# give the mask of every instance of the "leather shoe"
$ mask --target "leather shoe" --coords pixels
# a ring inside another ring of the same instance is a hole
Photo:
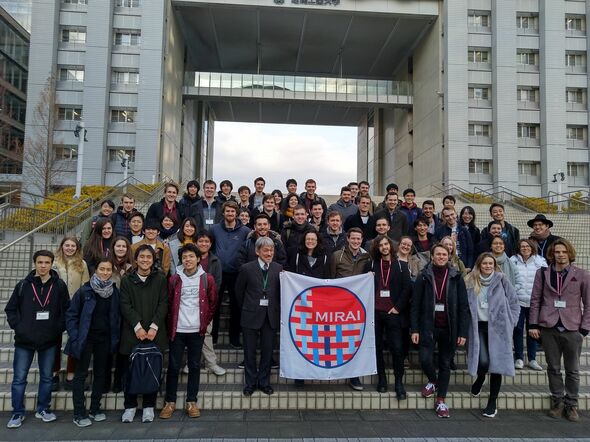
[[[274,393],[274,389],[269,385],[270,386],[259,387],[259,390],[263,392],[264,394],[271,395]]]
[[[246,387],[243,390],[243,395],[248,397],[252,395],[254,391],[252,388]]]
[[[387,385],[382,384],[378,384],[376,388],[377,392],[382,393],[386,393],[388,389],[387,386]]]

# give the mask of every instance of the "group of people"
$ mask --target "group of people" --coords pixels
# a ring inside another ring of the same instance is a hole
[[[580,349],[590,327],[590,275],[574,265],[575,250],[568,241],[551,234],[552,221],[540,214],[529,221],[530,238],[520,238],[520,231],[505,220],[504,206],[496,202],[490,206],[491,221],[480,231],[475,222],[475,210],[466,205],[457,216],[454,196],[446,196],[439,215],[430,199],[417,206],[414,189],[405,189],[400,200],[398,186],[389,184],[383,202],[372,201],[369,182],[351,183],[341,188],[339,201],[329,206],[316,192],[316,182],[310,178],[299,195],[294,178],[286,181],[286,193],[276,190],[265,194],[265,179],[254,179],[254,192],[242,185],[234,196],[231,181],[204,181],[202,196],[198,181],[189,181],[182,198],[177,183],[167,183],[163,199],[151,205],[145,216],[136,210],[133,195],[124,194],[119,207],[106,200],[79,238],[65,236],[56,251],[38,250],[33,257],[34,270],[17,284],[5,310],[15,337],[14,374],[12,385],[12,416],[7,427],[19,428],[25,416],[24,395],[32,359],[37,354],[40,376],[36,416],[47,423],[57,418],[50,409],[51,391],[60,388],[62,333],[67,330],[65,388],[73,391],[74,423],[82,428],[107,418],[100,407],[103,393],[124,391],[123,422],[133,422],[139,399],[127,389],[129,356],[137,344],[151,341],[168,356],[164,406],[158,417],[168,419],[175,411],[180,371],[188,373],[185,413],[194,418],[201,414],[197,401],[201,363],[216,375],[223,376],[227,371],[216,362],[215,347],[219,341],[221,304],[226,295],[229,302],[229,345],[243,350],[244,396],[250,396],[257,390],[273,395],[270,372],[277,364],[272,356],[280,323],[280,272],[285,270],[317,278],[338,278],[373,272],[375,283],[375,330],[378,382],[375,389],[382,393],[388,390],[384,349],[391,351],[396,399],[408,399],[403,380],[409,348],[417,345],[420,363],[428,381],[420,393],[425,397],[435,397],[434,410],[441,419],[451,415],[445,402],[456,348],[467,345],[467,371],[476,378],[470,393],[479,395],[489,372],[490,394],[483,416],[495,417],[502,376],[514,376],[515,370],[524,368],[524,332],[527,328],[527,367],[542,370],[536,359],[537,341],[543,341],[552,401],[551,416],[577,420]],[[143,395],[142,422],[153,421],[157,391]],[[94,370],[90,407],[86,409],[84,391],[91,360]],[[359,377],[348,380],[354,390],[365,389]],[[566,374],[565,385],[560,370],[563,355]],[[295,386],[304,389],[304,380],[296,379]]]

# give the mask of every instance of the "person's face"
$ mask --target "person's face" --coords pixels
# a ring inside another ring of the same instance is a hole
[[[564,265],[568,265],[570,261],[567,249],[564,245],[560,244],[558,244],[554,246],[554,260],[556,264]]]
[[[362,234],[361,234],[357,232],[352,232],[348,237],[348,243],[351,250],[356,251],[360,249],[362,242]]]
[[[352,198],[356,197],[359,192],[359,187],[356,185],[352,185],[348,187],[350,187],[351,195]]]
[[[292,208],[296,207],[299,203],[299,201],[297,197],[296,196],[292,196],[289,198],[288,205],[291,209]]]
[[[504,243],[500,238],[492,240],[491,247],[492,252],[496,255],[500,255],[505,252],[505,247]]]
[[[213,198],[215,193],[216,186],[212,184],[205,184],[204,187],[204,196],[207,198]]]
[[[38,256],[35,261],[35,269],[38,275],[42,277],[46,276],[49,273],[53,263],[53,261],[50,257],[44,256]]]
[[[320,219],[323,215],[323,208],[321,204],[317,204],[313,206],[311,210],[313,217]]]
[[[532,226],[533,230],[535,234],[539,235],[543,234],[549,230],[549,225],[541,221],[535,221]]]
[[[316,188],[316,184],[314,183],[307,183],[305,186],[305,187],[307,194],[311,196],[311,195],[315,194]]]
[[[153,264],[153,257],[152,253],[148,250],[143,250],[138,254],[137,259],[137,265],[138,269],[145,273],[146,272],[147,272],[152,269],[151,268]]]
[[[231,223],[235,221],[237,216],[236,211],[233,207],[226,207],[224,211],[224,218],[227,223]]]
[[[144,230],[145,238],[151,241],[155,240],[157,237],[159,233],[159,230],[150,228],[148,228]]]
[[[455,206],[455,202],[453,200],[449,199],[444,199],[443,202],[443,207],[453,207]]]
[[[174,221],[171,219],[167,217],[165,217],[162,221],[161,223],[164,229],[171,229],[174,225]]]
[[[362,195],[368,195],[369,193],[369,185],[363,183],[359,185],[359,193]]]
[[[305,209],[296,209],[294,213],[293,220],[294,218],[295,223],[300,225],[305,223],[307,216]]]
[[[255,223],[255,230],[258,236],[267,236],[268,232],[270,228],[270,225],[267,219],[257,219]]]
[[[260,248],[260,249],[256,251],[257,256],[264,262],[269,265],[274,256],[274,247],[270,246],[265,246]]]
[[[490,235],[496,237],[496,236],[500,236],[502,232],[502,228],[500,225],[496,224],[492,224],[489,229]]]
[[[130,198],[124,197],[123,197],[122,201],[122,205],[124,212],[128,212],[127,213],[131,212],[134,208],[134,200]]]
[[[192,185],[188,187],[187,186],[187,191],[189,196],[194,198],[197,195],[198,191],[197,187],[193,185]]]
[[[391,211],[395,210],[398,204],[398,196],[395,194],[389,194],[387,197],[386,204],[388,209]]]
[[[415,230],[420,237],[427,235],[428,230],[428,226],[424,223],[422,222],[420,222],[416,225]]]
[[[221,190],[224,195],[228,195],[231,193],[232,189],[227,183],[225,183],[221,186]]]
[[[184,270],[188,272],[192,272],[196,270],[199,262],[199,259],[193,251],[187,251],[182,254],[182,263]]]
[[[127,245],[124,241],[116,241],[113,247],[113,251],[115,256],[118,258],[124,258],[127,254],[128,250]]]
[[[406,204],[410,205],[414,203],[415,199],[415,194],[411,192],[408,192],[404,197],[404,201],[405,199]]]
[[[249,224],[250,220],[250,216],[248,212],[241,212],[239,216],[240,221],[245,225]]]
[[[189,237],[192,237],[196,232],[196,230],[194,226],[189,222],[185,222],[185,223],[183,226],[183,234]]]
[[[290,183],[287,187],[288,193],[296,193],[297,191],[297,184],[293,183]]]
[[[329,217],[328,224],[329,225],[331,230],[335,232],[339,230],[341,226],[341,220],[340,216],[334,216],[330,218]]]
[[[399,249],[402,253],[404,255],[409,255],[411,251],[412,245],[412,240],[408,238],[403,238],[405,239],[402,239],[399,245]]]
[[[527,243],[525,242],[521,242],[519,246],[519,251],[522,257],[526,259],[532,255],[532,250],[531,246]]]
[[[165,192],[165,197],[166,201],[170,203],[175,202],[177,197],[177,193],[178,193],[175,187],[171,186],[167,188]]]
[[[109,262],[102,262],[100,263],[99,263],[95,271],[96,274],[100,280],[105,281],[109,280],[112,276],[113,272],[112,264]]]
[[[305,237],[305,247],[309,250],[314,250],[317,246],[318,243],[317,234],[314,232],[310,233],[307,233]]]
[[[457,215],[455,211],[453,210],[445,210],[443,213],[443,217],[447,225],[452,226],[456,225],[457,219]]]
[[[454,247],[453,241],[450,239],[448,238],[440,242],[446,248],[450,255],[453,251]]]
[[[198,239],[196,245],[199,250],[201,253],[206,254],[210,251],[212,245],[211,241],[208,237],[204,236]]]
[[[388,222],[384,219],[377,219],[375,229],[378,234],[386,235],[389,230],[390,230],[390,226]]]
[[[434,249],[434,252],[432,258],[433,263],[438,266],[445,266],[448,264],[449,256],[448,250],[446,248],[438,247]]]
[[[391,245],[389,241],[385,238],[384,238],[379,242],[378,246],[379,252],[382,257],[390,256],[391,252]]]
[[[77,250],[77,246],[75,242],[71,240],[68,240],[63,243],[62,247],[62,251],[64,255],[64,256],[69,257],[67,258],[74,256]]]
[[[269,213],[274,211],[275,207],[275,203],[274,198],[268,198],[268,199],[264,201],[263,206],[264,211],[269,212]]]
[[[495,264],[494,259],[490,257],[486,257],[481,261],[480,266],[480,273],[485,277],[491,275],[494,271]]]
[[[462,215],[462,219],[463,223],[467,225],[468,224],[472,222],[474,217],[473,216],[468,210],[465,210]]]
[[[259,180],[255,182],[255,188],[257,193],[261,193],[264,191],[265,183],[264,181],[260,180]]]
[[[341,193],[341,198],[344,203],[349,203],[351,200],[352,196],[350,191],[345,191]]]
[[[359,202],[359,211],[364,214],[364,213],[368,213],[370,206],[371,205],[369,200],[365,198],[361,198]]]
[[[112,237],[113,232],[113,228],[111,224],[110,223],[106,223],[103,227],[101,233],[101,235],[103,239],[108,239]]]
[[[132,233],[136,234],[140,233],[143,227],[143,222],[141,218],[139,217],[133,217],[130,221],[130,228],[132,232]]]
[[[239,197],[241,202],[247,202],[249,201],[250,193],[248,190],[241,190],[243,191],[239,192]]]
[[[504,209],[500,207],[496,206],[491,211],[491,216],[494,220],[499,221],[503,221],[504,219]]]
[[[105,216],[110,216],[113,212],[113,208],[107,203],[105,203],[101,205],[101,213]]]
[[[423,211],[423,215],[427,218],[432,218],[434,213],[434,206],[433,206],[429,204],[425,204],[422,209]]]
[[[282,197],[278,194],[274,194],[274,199],[275,205],[277,208],[281,206],[280,205],[282,201]]]

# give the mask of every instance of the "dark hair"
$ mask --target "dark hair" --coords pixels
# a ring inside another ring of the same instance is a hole
[[[363,180],[358,183],[359,187],[361,185],[366,185],[370,187],[370,183],[368,181],[364,180]]]
[[[101,256],[95,263],[95,267],[94,265],[95,270],[97,269],[100,264],[105,262],[110,263],[113,270],[114,270],[114,266],[113,261],[111,257]]]
[[[386,193],[388,193],[392,190],[395,190],[397,194],[397,192],[399,189],[399,188],[396,183],[391,183],[386,186]]]
[[[433,257],[434,255],[434,251],[438,248],[444,249],[450,259],[450,253],[446,247],[439,242],[433,245],[430,250],[430,256]]]
[[[488,231],[489,231],[492,225],[499,225],[502,229],[502,225],[501,222],[496,220],[493,220],[488,223]]]
[[[341,187],[340,194],[342,195],[343,192],[351,192],[351,191],[350,187],[346,186],[342,186],[344,187]]]
[[[473,218],[471,222],[466,225],[470,226],[475,227],[475,223],[476,215],[474,210],[473,207],[469,206],[465,206],[461,209],[459,217],[459,224],[464,226],[463,222],[462,217],[464,213],[466,211],[471,214]]]
[[[173,222],[174,226],[176,226],[178,225],[178,221],[175,216],[171,213],[164,213],[160,219],[159,222],[162,227],[163,227],[163,223],[164,219],[168,218],[169,219]]]
[[[427,226],[429,226],[430,225],[428,220],[427,218],[423,216],[420,216],[414,221],[413,226],[415,228],[417,227],[419,223],[423,223]]]
[[[398,194],[395,192],[391,192],[391,191],[387,193],[385,197],[385,200],[387,200],[389,196],[395,195],[395,196],[399,198]]]
[[[214,242],[214,238],[212,234],[207,230],[203,230],[197,234],[196,239],[197,241],[201,238],[205,237],[209,239],[211,242],[212,243]]]
[[[416,193],[413,188],[408,188],[403,191],[403,195],[404,197],[409,193],[411,193],[415,195]]]
[[[186,217],[181,223],[178,230],[177,236],[178,240],[182,243],[184,243],[186,239],[186,237],[184,233],[184,228],[186,224],[187,223],[188,223],[195,229],[195,233],[192,235],[190,239],[194,242],[196,241],[199,231],[196,220],[192,217]]]
[[[114,222],[109,218],[99,218],[96,222],[91,234],[83,248],[84,257],[90,257],[90,264],[95,262],[103,256],[103,249],[104,247],[102,235],[102,230],[106,224],[110,224],[114,228]],[[106,248],[111,251],[114,238],[114,230],[112,235],[107,241]]]
[[[298,185],[297,181],[293,178],[291,178],[287,180],[286,183],[285,187],[288,188],[290,184],[295,184],[296,186]],[[274,194],[274,191],[273,192]]]
[[[351,234],[354,233],[360,233],[362,238],[364,236],[363,233],[362,229],[361,229],[357,227],[353,227],[349,229],[348,229],[346,233],[346,237],[349,238],[350,238]]]
[[[290,199],[294,197],[297,199],[299,205],[299,196],[295,193],[290,193],[284,198],[285,204],[285,209],[289,207],[289,203]]]
[[[502,208],[503,210],[505,209],[503,205],[501,203],[495,202],[491,204],[489,208],[490,215],[493,209],[493,208],[498,207]]]
[[[430,205],[434,208],[435,208],[435,204],[434,201],[430,200],[426,200],[422,202],[422,207],[423,209],[425,205]]]
[[[179,262],[182,262],[182,255],[187,252],[191,252],[195,253],[196,257],[200,259],[202,257],[202,253],[195,244],[189,243],[181,247],[178,251],[178,256]]]
[[[443,198],[443,206],[445,200],[449,200],[453,202],[454,205],[456,202],[456,198],[452,195],[445,195]]]
[[[320,205],[322,208],[323,210],[323,205],[321,201],[320,200],[316,200],[311,203],[311,208],[313,208],[315,206]]]
[[[266,183],[266,182],[264,178],[260,176],[254,179],[254,186],[257,182],[262,181],[265,185]]]
[[[188,180],[187,187],[186,185],[187,191],[189,187],[193,186],[197,188],[197,194],[200,190],[200,186],[198,182],[199,181],[194,180],[190,180],[189,182]]]
[[[115,204],[112,200],[108,199],[106,199],[100,202],[100,207],[101,207],[105,204],[109,205],[114,211],[116,209],[116,205]]]
[[[129,193],[125,193],[121,196],[121,200],[122,202],[124,198],[131,199],[133,201],[135,201],[135,197],[131,194]]]
[[[282,198],[281,199],[283,198],[283,194],[281,190],[277,189],[276,189],[271,192],[271,195],[275,196],[278,195]]]
[[[342,215],[339,211],[335,210],[331,210],[327,215],[327,220],[329,220],[337,216],[342,220]]]
[[[349,182],[347,186],[349,187],[353,186],[357,186],[360,185],[356,182]]]
[[[310,178],[311,179],[307,179],[305,183],[305,185],[310,184],[314,184],[318,185],[317,184],[315,180]]]
[[[384,239],[386,239],[389,243],[391,247],[391,253],[393,256],[394,250],[394,246],[393,242],[389,236],[385,235],[379,234],[371,241],[370,252],[371,257],[375,260],[379,260],[381,257],[381,255],[379,251],[379,243]]]
[[[41,256],[50,258],[52,263],[54,263],[53,262],[55,258],[54,254],[51,251],[43,249],[35,252],[33,256],[33,262],[36,263],[37,258]]]
[[[217,186],[216,182],[211,179],[206,180],[203,184],[203,188],[204,187],[207,185],[214,185],[216,188]]]
[[[249,187],[245,185],[243,185],[238,188],[238,194],[246,190],[249,192],[247,193],[251,193],[251,191]]]
[[[138,246],[133,255],[134,262],[135,261],[137,261],[139,254],[144,251],[149,251],[152,256],[153,260],[153,262],[152,266],[156,264],[157,258],[156,252],[155,251],[152,247],[151,245],[145,243]]]
[[[311,229],[303,234],[300,241],[299,248],[299,253],[307,255],[307,248],[305,245],[305,239],[308,234],[315,234],[317,239],[317,245],[313,251],[312,256],[316,257],[320,255],[324,254],[324,247],[322,238],[318,231],[314,229]]]
[[[270,217],[265,213],[261,213],[255,216],[253,224],[255,224],[257,220],[262,219],[266,219],[270,224]]]
[[[375,220],[375,225],[380,220],[385,220],[390,227],[391,225],[391,220],[386,216],[378,216]]]
[[[225,185],[228,185],[230,188],[230,190],[233,190],[233,185],[231,181],[227,180],[222,180],[219,186],[221,190],[221,188]]]
[[[297,205],[293,208],[293,212],[298,211],[296,210],[300,210],[302,209],[306,211],[305,206],[301,205],[303,204],[299,204]]]
[[[576,252],[574,246],[567,240],[563,238],[558,238],[553,242],[549,245],[547,253],[547,260],[550,264],[554,262],[554,252],[555,246],[560,245],[564,246],[566,249],[570,263],[575,262]]]
[[[132,218],[136,217],[140,217],[142,219],[142,223],[145,223],[145,217],[141,212],[137,211],[135,212],[133,212],[129,218],[129,222]]]
[[[495,236],[490,239],[490,247],[494,241],[498,239],[501,240],[504,246],[504,251],[506,251],[507,247],[507,243],[502,236]]]
[[[269,200],[272,200],[274,203],[274,195],[271,193],[267,194],[265,194],[262,199],[262,201],[263,203]]]

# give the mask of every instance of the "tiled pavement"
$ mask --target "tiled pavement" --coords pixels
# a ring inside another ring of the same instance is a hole
[[[495,419],[482,418],[476,410],[452,410],[452,419],[444,420],[438,419],[432,410],[390,411],[213,411],[204,410],[201,418],[190,420],[178,411],[167,421],[157,419],[151,424],[142,424],[138,418],[131,424],[121,424],[119,412],[107,412],[107,422],[97,423],[88,428],[80,429],[73,425],[71,413],[58,412],[58,421],[46,425],[29,414],[20,429],[8,430],[3,426],[9,418],[9,413],[1,413],[0,441],[143,440],[272,440],[281,439],[302,441],[307,440],[363,440],[376,441],[389,440],[410,441],[437,440],[487,441],[544,439],[549,441],[590,439],[590,414],[582,413],[579,423],[571,423],[563,419],[555,420],[548,417],[542,412],[518,411],[500,411]]]

